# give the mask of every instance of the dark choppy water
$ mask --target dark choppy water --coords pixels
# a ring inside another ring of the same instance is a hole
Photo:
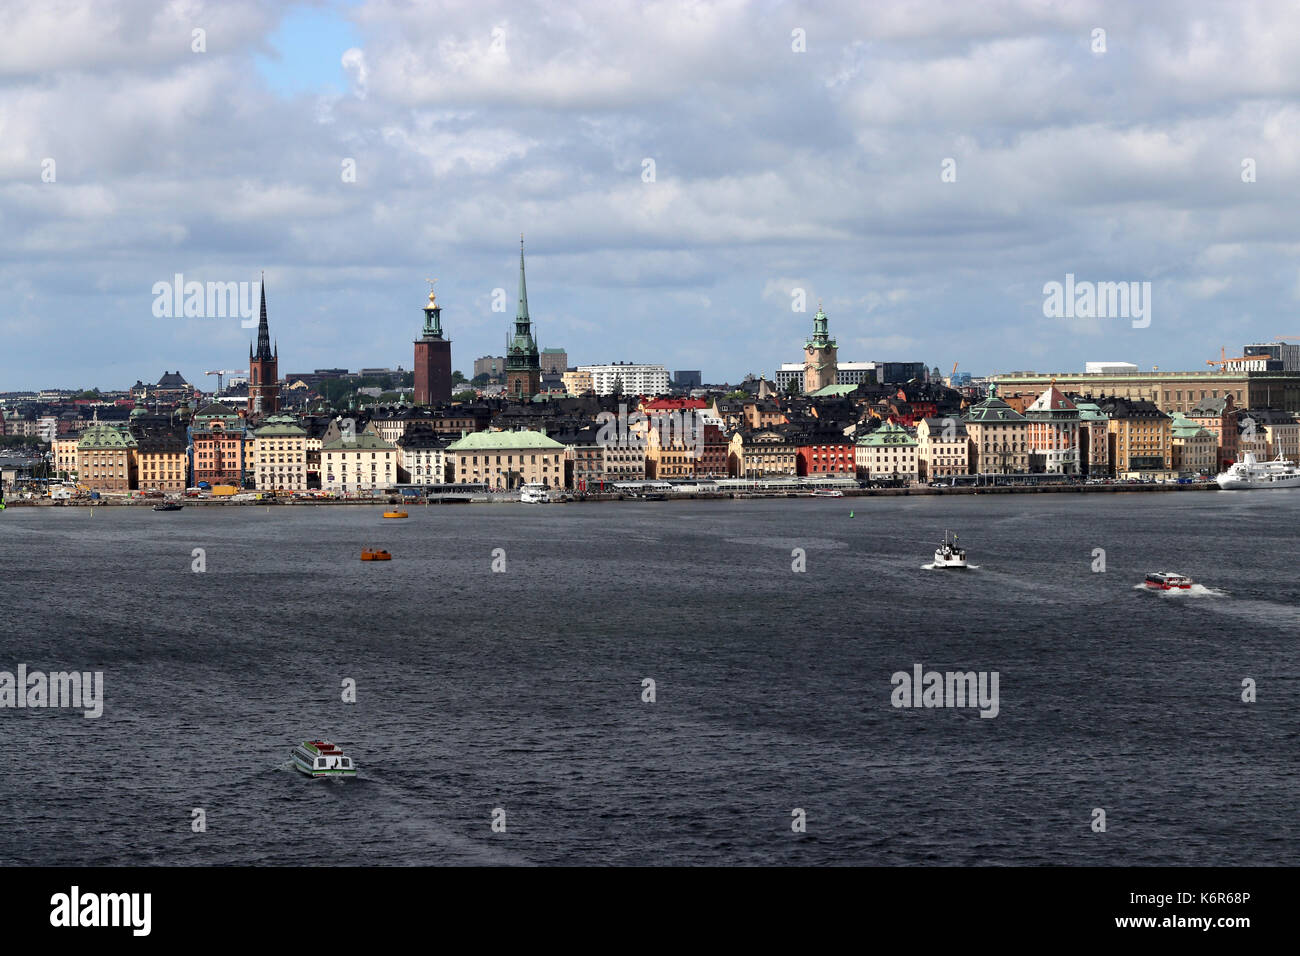
[[[172,515],[127,509],[12,509],[0,515],[0,668],[104,670],[107,704],[99,721],[68,711],[0,710],[0,863],[739,864],[1294,864],[1297,860],[1298,598],[1295,538],[1300,492],[1225,493],[413,508],[407,522],[382,521],[377,508],[193,508]],[[913,666],[1000,672],[1000,715],[890,707],[890,674]],[[309,781],[287,768],[290,744],[318,734],[348,743],[363,770],[353,781]],[[1144,571],[1166,566],[1226,591],[1226,596],[1168,598],[1132,590]],[[945,527],[958,529],[981,570],[962,575],[920,570]],[[358,550],[373,543],[394,551],[390,565],[360,564]],[[1240,702],[1241,678],[1258,680],[1258,703]],[[1090,832],[1091,808],[1106,809],[1108,833]],[[793,807],[807,810],[808,834],[790,832]],[[359,703],[340,702],[342,679],[357,680]],[[807,549],[807,573],[790,572],[793,547]],[[490,832],[492,808],[506,808],[507,833]],[[190,832],[193,807],[207,810],[207,833]],[[1106,549],[1107,574],[1091,573],[1093,547]],[[657,703],[640,701],[643,677],[657,681]],[[490,573],[492,549],[505,548],[507,572]],[[207,573],[190,572],[194,547],[206,549]]]

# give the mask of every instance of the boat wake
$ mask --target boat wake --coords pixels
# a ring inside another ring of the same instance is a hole
[[[1210,588],[1194,583],[1189,589],[1177,589],[1161,590],[1148,587],[1144,584],[1134,585],[1135,590],[1147,592],[1163,597],[1175,598],[1182,597],[1192,598],[1197,597],[1228,597],[1228,592],[1220,589]]]
[[[940,565],[933,562],[931,563],[920,566],[922,570],[963,570]],[[964,570],[979,570],[981,566],[973,565],[967,565]]]

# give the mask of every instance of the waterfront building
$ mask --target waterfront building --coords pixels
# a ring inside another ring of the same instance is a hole
[[[170,418],[166,416],[151,416],[134,412],[129,429],[137,444],[133,450],[136,487],[141,490],[168,492],[183,492],[189,485],[189,464],[188,445],[183,414]],[[139,405],[136,410],[143,413],[143,406]]]
[[[451,341],[444,336],[441,324],[441,308],[437,305],[435,292],[431,285],[427,303],[423,308],[425,318],[422,336],[414,342],[414,399],[416,406],[450,401],[452,393],[451,382],[452,372]]]
[[[754,478],[798,475],[797,444],[788,432],[780,428],[742,428],[737,429],[732,435],[728,451],[728,472],[731,477]]]
[[[719,424],[713,421],[706,421],[704,425],[704,442],[702,455],[696,464],[696,477],[722,478],[728,476],[728,456],[730,440]]]
[[[1116,477],[1149,477],[1158,474],[1172,474],[1171,418],[1151,401],[1114,398],[1098,402],[1101,411],[1108,416],[1109,451]]]
[[[541,433],[527,430],[508,432],[481,432],[466,434],[448,446],[447,451],[452,460],[456,481],[460,483],[485,483],[497,490],[510,490],[529,483],[540,483],[552,488],[563,487],[565,446]]]
[[[1215,437],[1218,445],[1216,472],[1220,472],[1236,461],[1238,452],[1237,407],[1231,396],[1200,399],[1186,414],[1187,418],[1207,428]]]
[[[594,425],[583,425],[582,427],[562,429],[549,436],[565,446],[565,486],[579,492],[598,491],[605,478],[605,450],[598,441],[599,429]]]
[[[256,353],[250,343],[247,414],[251,419],[277,413],[280,409],[278,370],[278,342],[273,353],[270,339],[264,281],[263,277],[260,290],[260,313]]]
[[[395,442],[401,453],[402,482],[419,485],[443,484],[449,480],[449,460],[447,450],[452,440],[449,435],[436,431],[428,422],[412,422]]]
[[[969,437],[964,423],[958,416],[925,417],[917,426],[918,477],[932,480],[970,474],[970,456]]]
[[[1109,454],[1109,429],[1108,420],[1097,404],[1080,400],[1076,395],[1073,400],[1079,413],[1079,449],[1080,473],[1096,477],[1106,476],[1113,474]]]
[[[995,395],[967,409],[963,416],[972,449],[972,462],[976,474],[1025,474],[1029,467],[1028,440],[1028,420]]]
[[[649,479],[664,480],[682,479],[694,476],[696,463],[695,444],[687,442],[673,430],[665,435],[666,441],[661,440],[660,429],[652,427],[647,430],[645,454],[645,477]]]
[[[855,444],[855,461],[857,477],[867,479],[901,481],[916,481],[919,476],[919,444],[917,439],[902,426],[891,422],[885,422],[878,428],[858,438]]]
[[[266,417],[260,426],[253,431],[250,443],[249,466],[257,489],[293,492],[307,490],[307,452],[308,432],[291,415],[274,415]]]
[[[818,477],[853,477],[856,473],[856,443],[834,427],[814,427],[810,429],[800,429],[795,433],[796,459],[796,474],[801,476]]]
[[[136,440],[124,425],[96,422],[82,432],[77,445],[77,471],[80,484],[91,491],[125,493],[135,487],[135,458]]]
[[[220,403],[211,403],[195,413],[190,429],[193,452],[193,478],[196,484],[244,486],[247,470],[246,428],[243,420],[235,409]]]
[[[77,470],[77,449],[80,438],[83,433],[56,436],[51,443],[51,452],[55,465],[55,472],[59,477],[72,478],[76,476]]]
[[[610,363],[612,364],[580,366],[576,371],[590,375],[592,389],[599,397],[616,393],[626,396],[653,396],[669,394],[672,390],[668,371],[664,365],[625,363]]]
[[[1293,462],[1300,461],[1300,425],[1293,414],[1276,409],[1252,409],[1240,413],[1239,418],[1244,419],[1249,418],[1253,423],[1254,433],[1264,435],[1264,455],[1271,459],[1281,456]]]
[[[541,369],[538,347],[533,335],[528,307],[525,276],[523,240],[521,235],[517,315],[514,324],[514,336],[507,339],[506,362],[506,394],[517,402],[530,400],[541,391]]]
[[[321,445],[322,488],[327,491],[344,494],[364,493],[387,489],[398,482],[398,468],[400,464],[400,453],[395,445],[384,440],[374,432],[361,430],[341,431],[336,437],[328,437]]]
[[[1080,474],[1079,453],[1079,412],[1074,403],[1054,386],[1049,386],[1024,411],[1029,459],[1029,471],[1036,473],[1075,475]]]
[[[1171,416],[1171,457],[1173,469],[1181,475],[1214,474],[1217,462],[1218,444],[1215,435],[1207,428],[1178,411]]]
[[[837,348],[835,340],[829,337],[827,316],[819,303],[819,308],[814,318],[813,336],[805,342],[804,376],[804,391],[809,393],[818,391],[826,386],[837,384]]]

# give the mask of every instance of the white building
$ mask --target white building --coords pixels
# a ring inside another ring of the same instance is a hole
[[[363,431],[352,436],[342,435],[337,439],[323,443],[321,451],[321,478],[323,490],[345,494],[385,489],[397,482],[400,453],[396,446],[385,441],[373,432]]]
[[[878,362],[838,362],[837,367],[836,384],[849,384],[853,385],[876,382]],[[797,363],[783,363],[777,369],[775,375],[775,384],[778,391],[784,392],[792,381],[797,382],[800,393],[804,391],[804,362]]]
[[[252,434],[252,439],[249,443],[249,466],[259,490],[305,491],[307,487],[307,431],[297,425],[293,416],[270,416]]]
[[[658,395],[671,393],[671,382],[668,370],[662,365],[647,365],[628,363],[616,363],[607,365],[578,366],[577,373],[590,373],[593,391],[600,396],[613,394],[616,380],[620,383],[621,393],[625,395]]]
[[[1108,361],[1090,361],[1085,363],[1085,374],[1110,374],[1122,372],[1138,372],[1138,366],[1132,363]]]

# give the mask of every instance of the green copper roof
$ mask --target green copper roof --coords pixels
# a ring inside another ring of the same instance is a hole
[[[853,392],[857,389],[857,385],[851,384],[833,384],[824,387],[809,394],[809,397],[835,397],[847,395]]]
[[[307,434],[305,430],[299,426],[291,419],[286,421],[278,415],[276,418],[267,420],[265,424],[255,430],[253,434],[258,438],[283,437],[302,437]]]
[[[878,429],[857,440],[856,444],[869,447],[887,447],[914,446],[918,444],[917,439],[910,435],[905,428],[894,423],[888,422]]]
[[[967,423],[988,424],[1010,424],[1026,421],[1025,417],[1010,407],[1005,401],[995,398],[990,398],[967,409],[964,419]]]
[[[478,432],[467,434],[447,447],[449,451],[483,451],[503,449],[520,449],[563,450],[564,445],[536,431],[526,430],[506,432]]]
[[[95,423],[83,431],[78,441],[78,449],[101,448],[128,448],[137,446],[136,440],[124,429],[108,423]]]

